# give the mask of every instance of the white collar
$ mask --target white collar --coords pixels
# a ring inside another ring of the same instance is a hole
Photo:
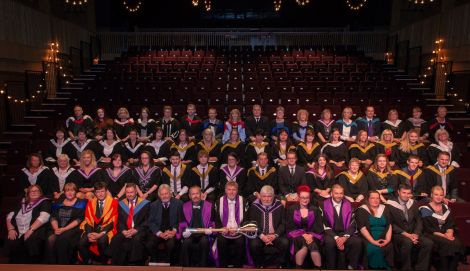
[[[379,218],[382,216],[385,209],[385,205],[381,204],[380,204],[378,208],[376,213],[375,213],[374,217]],[[371,212],[367,205],[363,204],[365,205],[360,206],[360,208],[362,208],[368,212],[370,215],[371,213]]]
[[[389,120],[387,120],[384,122],[392,126],[393,127],[398,127],[399,125],[402,121],[403,120],[398,119],[398,121],[397,119],[395,123],[394,123]]]

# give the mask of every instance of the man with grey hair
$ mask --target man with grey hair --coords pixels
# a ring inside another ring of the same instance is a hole
[[[167,263],[175,263],[171,257],[177,241],[176,239],[176,235],[178,227],[178,219],[182,211],[182,202],[175,198],[171,197],[171,187],[167,184],[161,184],[158,189],[158,199],[150,205],[150,214],[148,222],[148,227],[150,230],[151,234],[147,242],[147,248],[150,254],[151,258],[150,262],[153,263],[159,261]],[[158,248],[161,243],[165,243],[165,253],[158,252]],[[162,255],[161,260],[156,257],[160,255]]]
[[[258,226],[258,237],[250,240],[249,245],[250,252],[256,267],[271,266],[281,266],[285,263],[285,259],[287,254],[289,243],[285,235],[285,223],[284,208],[280,201],[275,198],[274,187],[265,184],[260,191],[260,197],[253,203],[249,209],[248,214],[249,219],[256,222]]]

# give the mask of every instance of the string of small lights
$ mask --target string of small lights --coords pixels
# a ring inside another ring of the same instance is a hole
[[[277,12],[278,11],[280,11],[282,4],[282,0],[274,0],[273,2],[274,6],[274,10]]]
[[[366,5],[367,1],[368,0],[346,0],[346,3],[349,8],[354,11],[357,11],[361,9]]]
[[[7,95],[6,97],[7,100],[14,103],[24,104],[25,103],[32,102],[36,99],[39,94],[43,93],[43,85],[41,84],[39,84],[35,94],[31,95],[31,97],[27,98],[19,98],[12,95],[8,95],[7,94],[6,90],[2,89],[0,89],[0,96],[4,96]],[[8,87],[8,85],[6,82],[4,85],[5,89],[9,88]]]
[[[434,66],[441,62],[441,65],[446,65],[442,62],[445,62],[446,58],[443,52],[444,40],[442,39],[438,39],[434,41],[433,49],[431,57],[428,62],[428,63],[423,72],[420,76],[421,80],[421,84],[423,85],[427,82],[425,81],[431,80],[432,76],[434,72]]]
[[[128,0],[124,0],[123,3],[124,6],[127,11],[131,13],[135,13],[135,12],[139,11],[142,5],[142,2],[140,1],[135,1],[135,3],[133,4],[128,3],[131,2]]]
[[[296,3],[300,6],[304,6],[308,4],[309,4],[310,1],[308,0],[296,0]]]
[[[75,6],[78,5],[83,5],[87,3],[89,1],[87,0],[65,0],[66,5],[67,4],[70,4]]]
[[[435,2],[434,1],[434,0],[409,0],[409,2],[411,2],[415,4],[425,5],[424,4]]]

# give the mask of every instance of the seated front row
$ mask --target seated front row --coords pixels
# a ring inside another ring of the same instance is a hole
[[[383,204],[378,191],[369,191],[365,196],[364,204],[354,211],[354,206],[346,199],[344,187],[337,184],[333,185],[330,196],[317,207],[311,204],[311,192],[309,186],[301,185],[297,191],[298,203],[288,205],[287,210],[275,196],[273,187],[266,185],[259,190],[259,197],[250,206],[238,192],[238,183],[230,181],[225,184],[224,195],[212,203],[203,199],[199,185],[190,187],[188,193],[190,200],[183,204],[171,195],[171,186],[163,184],[158,187],[158,199],[152,203],[138,195],[138,187],[132,183],[125,184],[125,198],[120,201],[111,197],[104,182],[97,182],[94,186],[94,198],[89,201],[77,199],[77,187],[72,182],[64,185],[64,198],[53,204],[43,196],[39,185],[30,186],[20,206],[7,216],[8,239],[5,245],[11,263],[40,263],[45,249],[45,263],[71,264],[79,261],[84,264],[96,262],[120,265],[142,265],[148,260],[169,262],[186,266],[199,266],[240,267],[247,263],[259,267],[288,266],[289,262],[300,268],[308,265],[318,268],[358,268],[387,269],[395,267],[404,270],[429,270],[433,245],[438,248],[440,270],[456,270],[459,257],[464,253],[462,244],[455,234],[455,227],[449,207],[443,202],[444,190],[439,186],[432,187],[431,202],[420,207],[412,197],[411,187],[405,184],[399,186],[396,197],[391,197]],[[237,230],[250,220],[257,223],[257,236],[249,240]]]

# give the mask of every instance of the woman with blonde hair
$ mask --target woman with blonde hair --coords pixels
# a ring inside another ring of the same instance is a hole
[[[402,168],[406,167],[408,158],[412,154],[416,155],[420,158],[419,165],[421,167],[428,165],[428,157],[424,143],[419,143],[419,133],[415,130],[410,130],[407,134],[404,140],[401,141],[398,149],[396,161],[401,169]]]
[[[370,191],[371,190],[377,191],[380,195],[381,200],[384,202],[395,194],[398,189],[398,185],[399,185],[397,176],[394,173],[389,165],[387,156],[384,154],[378,154],[375,159],[374,164],[370,168],[367,174],[368,187]]]
[[[286,121],[285,114],[285,108],[282,106],[278,106],[276,109],[276,118],[271,122],[270,126],[270,130],[271,140],[276,141],[278,140],[278,134],[279,134],[281,130],[283,130],[287,131],[287,132],[290,137],[292,130],[291,125],[287,119]]]
[[[444,189],[440,186],[434,186],[431,190],[431,201],[427,204],[419,208],[423,223],[423,234],[434,242],[434,243],[440,258],[440,265],[438,270],[449,270],[456,271],[458,266],[459,259],[465,252],[465,248],[460,239],[455,235],[456,225],[451,210],[444,202]]]
[[[388,157],[390,166],[394,167],[396,163],[397,156],[398,150],[398,144],[393,141],[393,133],[390,129],[387,129],[383,130],[379,140],[376,144],[376,148],[377,154],[381,153],[386,155]]]
[[[97,162],[94,153],[90,150],[86,150],[81,153],[79,164],[79,169],[75,170],[69,177],[69,181],[75,184],[79,190],[77,197],[81,199],[85,198],[90,199],[94,197],[93,192],[93,187],[94,183],[98,182],[103,181],[104,177],[104,171],[97,167]]]
[[[333,124],[333,128],[335,128],[339,130],[341,135],[341,140],[351,142],[355,141],[358,131],[358,126],[356,122],[351,119],[353,114],[353,111],[351,107],[345,107],[342,112],[342,119],[338,120]]]
[[[382,125],[382,129],[388,129],[392,131],[394,139],[392,140],[397,143],[398,143],[403,140],[406,134],[406,127],[405,122],[399,119],[399,115],[397,110],[395,109],[391,109],[388,113],[388,119],[383,122]]]
[[[435,142],[428,147],[427,151],[429,160],[429,164],[432,165],[436,164],[439,153],[443,151],[449,153],[450,155],[449,161],[450,165],[455,166],[453,167],[459,168],[460,166],[458,162],[460,159],[461,154],[458,146],[451,141],[450,136],[447,130],[441,128],[436,131],[435,136]]]
[[[20,263],[27,264],[35,263],[37,264],[42,262],[42,258],[44,243],[46,238],[47,222],[49,221],[51,209],[51,204],[48,198],[44,197],[40,185],[34,184],[26,188],[26,194],[19,205],[7,215],[6,224],[8,232],[8,236],[5,245],[6,254],[9,258],[9,263]]]
[[[69,157],[65,154],[62,154],[58,156],[57,161],[57,166],[52,168],[52,172],[54,173],[54,178],[56,183],[59,188],[59,190],[55,192],[54,193],[54,199],[58,199],[62,194],[62,192],[57,192],[59,191],[63,191],[64,185],[69,182],[70,182],[70,179],[71,173],[75,171],[75,169],[74,168],[70,166],[70,161]]]
[[[114,129],[119,140],[123,142],[127,140],[129,135],[130,130],[134,127],[135,124],[133,118],[130,117],[129,111],[124,107],[122,107],[118,109],[117,113],[117,117],[114,121]]]
[[[232,131],[234,130],[238,131],[239,137],[239,139],[243,142],[245,142],[246,138],[246,131],[245,123],[241,118],[241,114],[239,110],[237,109],[232,109],[230,112],[228,120],[225,123],[224,127],[224,131],[222,139],[222,143],[226,144],[225,143],[230,140],[230,136]]]
[[[297,112],[297,121],[293,122],[292,129],[292,131],[293,139],[298,142],[303,142],[305,139],[305,135],[306,137],[307,130],[314,130],[314,126],[313,123],[309,122],[309,112],[305,109],[299,109]]]
[[[197,154],[202,150],[206,151],[209,155],[209,163],[214,163],[218,162],[219,156],[220,158],[222,144],[217,140],[215,138],[214,134],[210,128],[206,128],[202,133],[202,140],[196,144],[195,149],[196,154]]]

